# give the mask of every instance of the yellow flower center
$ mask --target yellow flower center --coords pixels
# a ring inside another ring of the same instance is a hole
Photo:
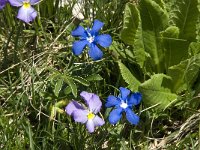
[[[24,8],[29,8],[31,6],[29,2],[24,2],[23,4]]]
[[[88,120],[91,119],[92,119],[96,116],[92,113],[89,113],[87,116]]]

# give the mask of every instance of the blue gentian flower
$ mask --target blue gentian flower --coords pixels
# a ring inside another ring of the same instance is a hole
[[[72,49],[74,54],[76,55],[80,55],[85,47],[86,47],[86,44],[89,48],[89,52],[88,52],[90,57],[94,60],[98,60],[102,58],[103,56],[103,55],[102,51],[98,48],[97,44],[105,48],[110,46],[112,42],[112,39],[110,35],[106,34],[99,35],[99,30],[103,27],[104,23],[98,20],[95,20],[92,28],[89,28],[85,29],[81,26],[79,25],[76,29],[71,32],[72,36],[76,37],[80,37],[80,40],[73,43]]]
[[[36,10],[31,6],[34,5],[38,3],[40,1],[38,0],[9,0],[9,1],[12,6],[20,7],[19,11],[18,12],[17,18],[27,23],[28,23],[32,21],[36,18],[37,14]]]
[[[107,99],[107,101],[105,105],[107,107],[115,107],[115,109],[113,109],[109,115],[109,121],[111,124],[115,124],[119,121],[122,116],[123,111],[124,112],[126,113],[126,117],[128,121],[132,124],[137,125],[139,121],[139,116],[136,115],[132,110],[133,105],[138,105],[140,102],[142,98],[142,95],[138,92],[130,94],[130,90],[126,89],[127,88],[120,87],[120,95],[117,97],[110,95]]]
[[[87,128],[90,133],[94,132],[96,126],[101,126],[106,123],[104,121],[104,120],[97,115],[98,111],[99,113],[102,105],[102,104],[101,100],[98,98],[100,97],[93,93],[89,93],[84,91],[80,94],[83,99],[84,99],[86,104],[87,104],[88,108],[87,108],[83,105],[75,101],[74,100],[67,105],[65,109],[66,113],[74,118],[75,122],[79,122],[86,125]]]
[[[7,2],[7,0],[0,0],[0,10],[4,8]]]

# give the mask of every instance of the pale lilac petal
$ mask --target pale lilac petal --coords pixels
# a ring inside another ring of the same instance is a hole
[[[105,106],[108,107],[112,107],[120,104],[121,102],[117,99],[119,98],[114,97],[116,96],[110,95],[109,96],[107,99]]]
[[[129,108],[127,108],[126,111],[126,117],[128,121],[132,124],[137,125],[139,121],[139,116],[138,116]]]
[[[87,104],[88,102],[92,97],[93,95],[93,93],[89,93],[85,91],[82,91],[80,94],[80,96],[84,99]]]
[[[93,93],[89,93],[85,91],[84,91],[80,93],[80,96],[84,99],[86,103],[89,108],[89,110],[95,114],[99,112],[101,108],[102,104],[101,100],[100,99],[98,95],[97,97],[97,95]]]
[[[94,133],[95,127],[94,123],[92,119],[89,119],[86,124],[86,126],[88,130],[88,132],[92,133],[93,131]]]
[[[74,110],[72,113],[73,119],[74,117],[75,122],[86,123],[88,119],[87,117],[88,113],[88,111],[87,110],[77,109],[78,110]]]
[[[23,5],[23,1],[21,0],[9,0],[9,3],[13,6],[19,7]]]
[[[84,110],[84,107],[80,104],[75,101],[70,102],[66,107],[65,110],[68,115],[70,115],[74,112],[73,111],[80,109]]]
[[[32,21],[36,18],[37,14],[37,13],[33,7],[26,8],[23,6],[19,9],[18,13],[17,18],[27,23],[31,22]]]
[[[96,42],[100,45],[105,48],[110,46],[112,43],[112,39],[110,35],[108,34],[101,34],[103,35],[98,35],[95,39]]]
[[[128,88],[120,87],[120,89],[119,87],[120,91],[122,99],[122,100],[126,100],[129,94],[130,94],[130,90],[126,89]]]
[[[95,128],[97,126],[101,126],[106,123],[105,122],[103,119],[96,115],[93,120]]]
[[[33,5],[37,4],[40,0],[30,0],[30,4]]]

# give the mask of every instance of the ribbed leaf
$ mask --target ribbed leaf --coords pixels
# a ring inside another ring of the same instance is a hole
[[[145,53],[143,41],[142,32],[141,20],[139,11],[135,5],[131,3],[127,3],[125,8],[124,21],[123,28],[121,34],[121,38],[124,42],[133,46],[134,46],[133,52],[137,63],[139,64],[142,69],[144,64],[145,58]],[[132,56],[131,53],[130,56]]]
[[[59,93],[62,88],[63,84],[63,79],[61,78],[59,79],[58,79],[55,85],[54,92],[55,96],[57,96],[58,98]]]
[[[180,64],[173,66],[169,68],[169,73],[168,73],[172,78],[173,88],[172,88],[174,92],[179,93],[183,91],[184,90],[190,89],[195,81],[198,75],[200,68],[200,54],[198,54],[186,60],[181,62]]]
[[[177,95],[171,92],[170,88],[171,82],[171,78],[163,74],[156,74],[152,76],[151,79],[148,80],[141,84],[141,85],[139,88],[139,90],[142,94],[142,99],[145,105],[150,106],[158,104],[159,105],[155,108],[162,109],[160,110],[164,109],[169,106],[171,102],[176,100],[177,99]]]
[[[129,86],[129,89],[132,91],[138,91],[138,87],[140,84],[140,83],[132,74],[129,70],[123,63],[119,62],[118,63],[120,70],[122,76],[125,81]]]
[[[171,18],[173,22],[176,26],[180,28],[180,38],[186,39],[189,41],[195,41],[196,37],[196,27],[199,15],[200,11],[199,13],[198,7],[199,3],[198,0],[176,0],[172,8]]]
[[[134,45],[134,40],[137,28],[138,28],[139,22],[139,12],[135,5],[134,5],[131,3],[127,3],[125,7],[124,13],[123,28],[123,29],[121,33],[121,39],[126,43],[132,45]]]
[[[75,97],[77,97],[77,87],[72,78],[68,76],[62,76],[63,79],[65,83],[67,83],[71,89],[72,93],[74,96]]]
[[[83,85],[88,86],[89,86],[90,83],[85,79],[79,76],[75,76],[71,77],[74,78],[72,79],[78,82]]]
[[[163,51],[163,47],[162,42],[160,38],[160,32],[168,26],[168,15],[166,11],[167,10],[164,10],[160,3],[156,3],[155,1],[149,0],[141,0],[140,5],[140,10],[142,22],[142,30],[143,28],[142,37],[143,41],[145,49],[145,50],[149,55],[147,63],[146,63],[149,69],[150,68],[156,72],[162,72],[164,68],[163,59],[164,58]]]
[[[180,31],[178,27],[174,26],[169,26],[166,30],[161,33],[161,37],[162,35],[165,51],[165,63],[167,68],[174,65],[178,64],[183,60],[188,58],[188,50],[189,42],[184,39],[180,39],[178,38],[180,33]]]
[[[92,75],[91,75],[85,78],[89,81],[99,81],[104,79],[98,74],[94,74]]]
[[[193,56],[200,53],[200,43],[192,42],[191,44],[190,42],[189,49],[189,55],[192,56]]]

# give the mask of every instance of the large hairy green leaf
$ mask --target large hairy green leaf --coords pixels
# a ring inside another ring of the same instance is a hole
[[[179,93],[183,91],[184,90],[190,89],[195,81],[198,75],[200,68],[200,54],[198,54],[186,60],[181,62],[180,64],[173,66],[169,68],[169,73],[168,73],[172,78],[173,87],[172,88],[174,92]]]
[[[139,86],[139,90],[142,94],[143,98],[142,99],[145,105],[150,106],[158,104],[156,108],[158,108],[158,110],[162,110],[169,106],[171,103],[177,99],[177,95],[171,92],[170,88],[171,84],[171,78],[163,74],[156,74],[152,76],[151,79],[148,80],[141,84],[141,86]]]
[[[118,63],[120,70],[122,76],[125,81],[129,86],[129,89],[132,91],[138,91],[138,87],[140,84],[140,83],[132,74],[129,70],[123,63],[119,62]]]
[[[195,41],[196,37],[196,26],[198,21],[199,15],[200,13],[198,9],[199,1],[200,0],[175,0],[175,1],[172,7],[171,17],[171,21],[178,27],[180,28],[180,38],[186,39],[189,41]]]
[[[123,29],[121,33],[121,39],[126,43],[130,45],[134,46],[133,52],[137,63],[139,64],[142,69],[144,64],[145,58],[145,53],[143,39],[142,35],[142,31],[141,20],[139,11],[135,5],[131,3],[127,3],[125,9],[124,20]]]
[[[169,26],[165,31],[161,32],[162,37],[164,45],[165,51],[165,60],[166,68],[167,68],[174,65],[178,64],[183,60],[187,59],[188,57],[188,50],[189,42],[187,40],[183,39],[179,39],[179,37],[180,31],[178,27],[174,26]]]
[[[137,8],[134,4],[130,3],[127,3],[125,7],[124,13],[123,28],[121,34],[121,39],[126,43],[130,45],[134,45],[134,41],[136,32],[138,27],[140,18],[138,9]]]
[[[155,72],[163,72],[164,66],[163,61],[164,57],[163,52],[163,46],[162,41],[160,37],[160,32],[168,26],[168,15],[166,11],[162,6],[161,3],[156,3],[155,1],[149,0],[141,0],[140,5],[140,11],[142,22],[142,29],[143,29],[142,33],[142,37],[145,49],[145,50],[149,55],[147,63],[146,63],[149,69],[150,68]]]

